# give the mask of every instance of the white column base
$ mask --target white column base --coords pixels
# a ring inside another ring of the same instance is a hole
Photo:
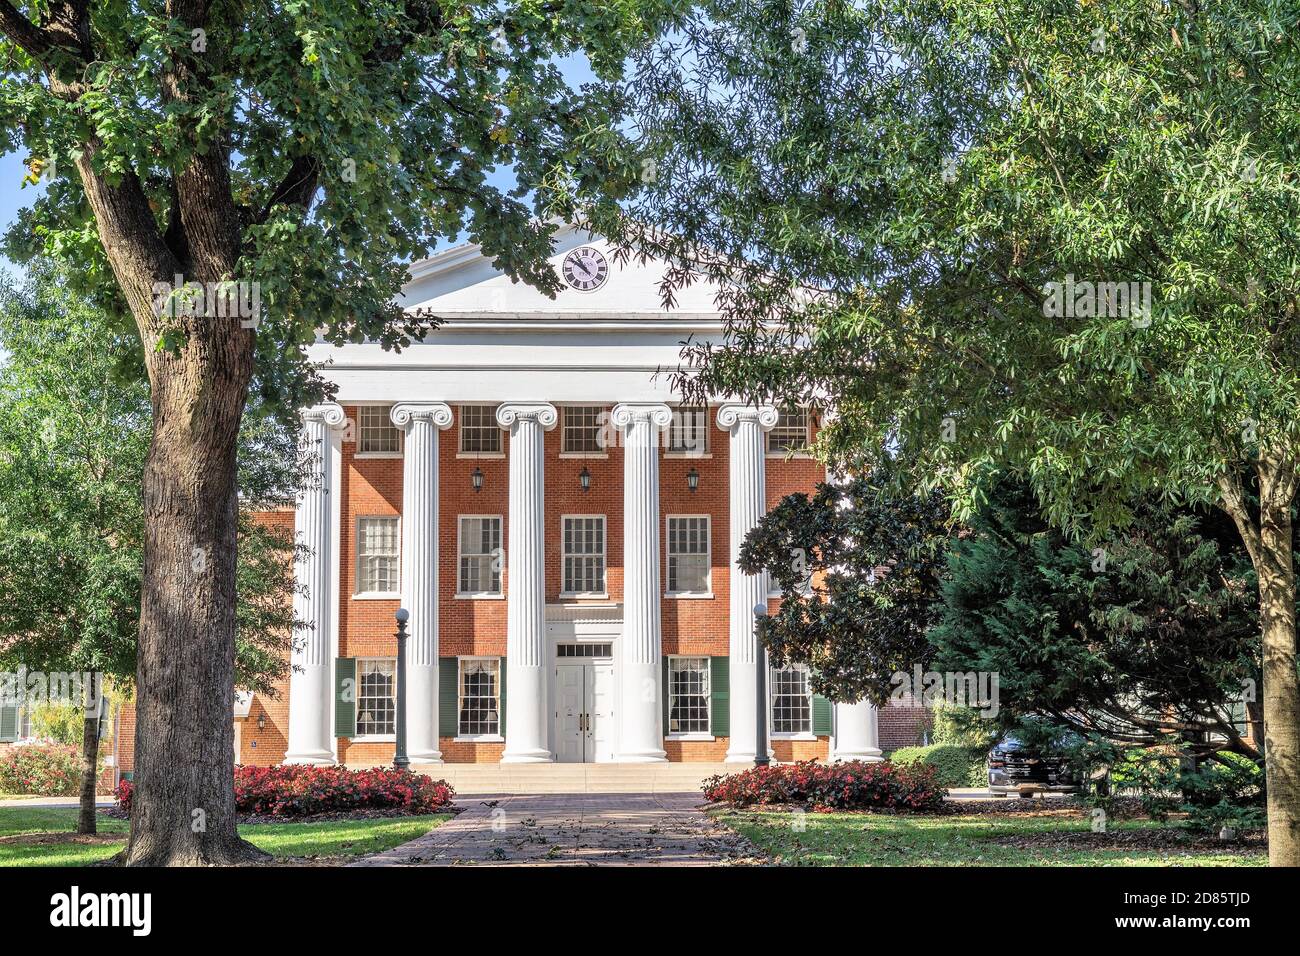
[[[548,750],[537,749],[512,753],[503,753],[500,764],[525,764],[554,763],[553,756]]]
[[[437,764],[442,762],[437,733],[437,666],[407,664],[407,757],[412,762]]]
[[[884,758],[881,750],[875,748],[858,751],[836,751],[831,758],[831,761],[836,763],[853,761],[870,762],[882,762]]]
[[[878,744],[878,712],[876,706],[865,700],[852,703],[838,703],[834,704],[835,734],[832,740],[831,762],[861,761],[866,762],[879,762],[884,758]]]
[[[292,753],[287,753],[282,764],[291,764],[317,766],[336,766],[336,760],[331,752],[325,751],[323,752],[311,752],[298,754]]]
[[[614,760],[618,763],[654,763],[667,762],[666,750],[648,750],[637,752],[630,752],[619,754]]]

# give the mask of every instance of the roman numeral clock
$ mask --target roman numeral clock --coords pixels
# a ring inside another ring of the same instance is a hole
[[[562,273],[568,284],[576,290],[585,292],[597,290],[607,281],[609,274],[608,263],[603,254],[594,248],[587,246],[572,249],[565,257],[562,264]]]

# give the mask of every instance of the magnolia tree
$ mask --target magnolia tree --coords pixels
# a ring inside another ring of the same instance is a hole
[[[655,174],[630,210],[599,203],[590,215],[631,248],[672,258],[664,297],[689,281],[731,278],[719,300],[729,328],[724,346],[687,348],[695,388],[765,400],[827,402],[839,412],[821,447],[839,465],[863,467],[884,446],[903,450],[926,481],[947,486],[968,513],[985,473],[998,466],[1020,470],[1061,526],[1087,515],[1098,530],[1121,523],[1136,491],[1177,492],[1212,500],[1235,522],[1257,573],[1263,664],[1270,854],[1274,864],[1300,864],[1300,700],[1297,683],[1292,518],[1300,466],[1297,276],[1300,203],[1294,174],[1300,53],[1291,5],[1264,0],[1044,2],[1040,0],[866,0],[856,3],[720,0],[638,65],[636,158],[652,163]]]
[[[235,651],[236,438],[253,374],[263,397],[288,409],[322,394],[304,361],[304,346],[320,337],[334,344],[370,340],[397,349],[430,328],[431,318],[404,313],[393,304],[409,261],[466,229],[507,274],[553,293],[558,280],[547,264],[552,227],[542,216],[547,195],[625,192],[637,171],[609,165],[617,77],[628,50],[659,26],[660,5],[631,0],[595,4],[565,0],[479,5],[412,0],[355,5],[320,2],[265,5],[206,0],[124,4],[100,0],[0,0],[0,127],[8,144],[26,147],[33,176],[47,181],[47,193],[11,236],[11,255],[42,251],[76,265],[80,282],[134,323],[153,400],[152,437],[144,472],[144,575],[139,639],[137,789],[126,861],[134,864],[231,863],[257,855],[235,832],[231,715]],[[562,77],[559,58],[584,54],[599,80],[573,90]],[[489,177],[497,169],[512,172],[516,187],[497,187]]]

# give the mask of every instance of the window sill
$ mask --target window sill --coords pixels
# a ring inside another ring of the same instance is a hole
[[[403,452],[358,452],[353,455],[354,460],[383,459],[399,459],[403,458]]]
[[[665,738],[666,740],[686,742],[713,742],[717,739],[714,735],[706,733],[668,733]]]
[[[769,739],[774,740],[807,741],[815,741],[819,738],[811,732],[799,732],[795,733],[779,732],[770,732]]]
[[[395,734],[381,734],[379,735],[366,735],[356,736],[349,738],[351,743],[395,743]]]
[[[462,743],[504,743],[505,738],[498,734],[479,735],[457,736],[453,738],[453,742]]]
[[[559,452],[558,458],[564,460],[584,460],[588,459],[595,460],[600,460],[609,459],[608,452]]]
[[[608,592],[598,593],[587,593],[563,592],[558,593],[558,598],[568,600],[609,600]]]
[[[464,460],[476,460],[480,459],[497,460],[505,458],[505,452],[457,452],[456,458]]]
[[[711,592],[706,593],[684,592],[664,592],[664,599],[675,600],[709,600],[714,599],[715,595]]]
[[[400,592],[362,592],[355,593],[351,596],[353,600],[400,600],[401,597]]]
[[[457,592],[453,597],[458,600],[503,600],[505,597],[504,593],[461,593]]]
[[[765,456],[767,459],[784,460],[816,460],[812,454],[800,453],[789,454],[785,452],[776,452],[768,451]]]
[[[682,460],[705,459],[713,459],[712,453],[676,452],[665,452],[663,456],[665,460]]]

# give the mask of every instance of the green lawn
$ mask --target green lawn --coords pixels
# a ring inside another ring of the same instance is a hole
[[[0,807],[0,866],[72,866],[85,865],[111,856],[122,849],[127,822],[99,817],[100,838],[78,838],[74,834],[77,812],[74,808],[22,807]],[[425,816],[305,823],[241,825],[240,833],[251,842],[278,857],[332,857],[361,855],[385,850],[419,837],[451,817],[447,814]]]
[[[1169,825],[1163,835],[1170,845],[1151,849],[1124,844],[1162,826],[1149,820],[1112,822],[1107,834],[1091,834],[1090,820],[1081,816],[1021,816],[982,814],[966,816],[904,816],[832,813],[797,814],[785,811],[714,811],[716,818],[744,835],[781,865],[819,866],[1264,866],[1268,860],[1265,850],[1236,851],[1182,846],[1183,835]]]

